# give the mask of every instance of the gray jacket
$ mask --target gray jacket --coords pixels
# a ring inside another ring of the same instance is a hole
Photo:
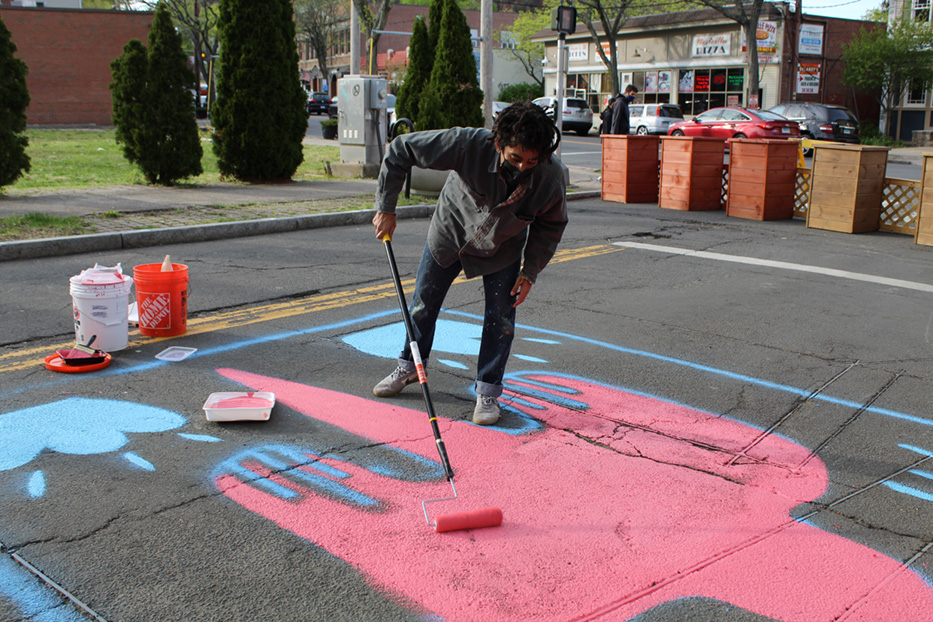
[[[413,167],[452,171],[441,192],[428,235],[428,245],[435,260],[443,267],[449,266],[459,259],[468,278],[496,272],[522,259],[522,274],[532,282],[554,255],[567,221],[565,166],[553,155],[550,163],[541,160],[508,197],[505,180],[499,175],[499,155],[490,139],[492,131],[476,128],[453,128],[446,130],[418,132],[397,137],[390,144],[380,170],[375,206],[378,211],[394,214],[399,193],[403,188],[406,175]]]

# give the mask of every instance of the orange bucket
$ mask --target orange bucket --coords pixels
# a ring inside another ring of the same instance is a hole
[[[162,263],[138,265],[134,269],[134,278],[138,311],[139,330],[142,335],[160,337],[180,335],[186,332],[188,286],[188,270],[187,265],[172,263],[172,271],[162,272]]]

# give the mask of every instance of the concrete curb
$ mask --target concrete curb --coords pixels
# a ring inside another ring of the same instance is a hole
[[[0,261],[5,261],[148,247],[179,243],[187,243],[288,232],[327,227],[368,224],[372,221],[373,209],[299,216],[163,228],[6,242],[0,243]],[[435,204],[398,207],[397,217],[403,219],[426,218],[433,215]],[[568,200],[601,197],[601,192],[597,190],[568,193]]]
[[[0,243],[0,261],[58,256],[64,255],[138,248],[178,243],[188,243],[295,231],[326,227],[365,224],[371,222],[373,210],[357,210],[337,213],[322,214],[176,227],[18,241]],[[424,218],[433,214],[434,204],[399,207],[397,212],[399,219]]]

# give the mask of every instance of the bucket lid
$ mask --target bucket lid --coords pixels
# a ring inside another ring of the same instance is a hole
[[[126,282],[129,279],[123,274],[121,263],[111,267],[102,266],[95,264],[93,268],[83,270],[79,275],[71,277],[70,282],[74,284],[85,285],[113,285]]]

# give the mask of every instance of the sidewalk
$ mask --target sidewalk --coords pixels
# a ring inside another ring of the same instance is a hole
[[[362,224],[371,221],[371,207],[376,187],[375,179],[338,179],[330,180],[255,185],[233,182],[194,186],[118,186],[4,197],[0,198],[0,217],[40,213],[56,216],[81,216],[95,230],[92,234],[43,239],[0,242],[0,261],[210,240],[341,225]],[[569,199],[599,197],[599,171],[571,167]],[[423,204],[399,207],[399,218],[424,218],[433,213],[435,200],[426,196]],[[333,141],[307,137],[305,144],[332,145]]]
[[[372,201],[376,185],[374,179],[341,179],[273,184],[253,185],[233,182],[194,186],[116,186],[4,197],[0,198],[0,217],[40,213],[56,216],[81,216],[94,229],[92,234],[44,239],[0,242],[0,261],[149,246],[161,244],[201,241],[330,226],[366,223],[371,219],[371,209],[358,207]],[[570,199],[600,197],[599,171],[570,166]],[[888,163],[922,165],[923,153],[933,153],[933,148],[909,147],[890,150]],[[399,218],[423,218],[433,213],[434,200],[426,197],[424,204],[399,208]],[[331,146],[332,141],[306,136],[304,143]]]

